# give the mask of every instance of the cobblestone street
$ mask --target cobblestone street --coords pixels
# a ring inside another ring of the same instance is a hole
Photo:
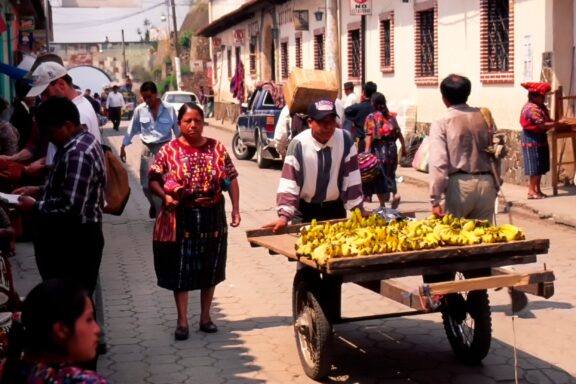
[[[313,383],[302,371],[294,338],[292,323],[292,281],[297,266],[282,256],[271,256],[263,248],[251,248],[246,239],[245,230],[259,227],[275,218],[275,192],[280,173],[278,169],[258,169],[254,161],[234,161],[240,175],[242,225],[229,230],[227,279],[216,290],[212,317],[220,330],[215,335],[192,331],[189,340],[176,342],[173,336],[176,320],[176,310],[172,293],[157,287],[153,265],[151,239],[153,220],[148,218],[148,206],[137,181],[140,143],[127,147],[128,167],[131,174],[132,194],[124,215],[120,217],[106,216],[104,228],[106,246],[100,275],[104,302],[105,325],[108,352],[99,359],[99,371],[117,384],[144,383],[154,384],[169,383],[249,384],[254,383]],[[526,229],[527,238],[549,238],[551,242],[550,254],[539,257],[540,265],[529,265],[521,268],[539,269],[544,261],[556,274],[556,294],[549,300],[530,296],[528,307],[512,320],[506,291],[489,291],[493,314],[493,338],[491,351],[481,366],[466,366],[456,362],[445,335],[440,314],[435,314],[351,323],[336,327],[335,362],[329,382],[369,384],[373,383],[466,384],[510,384],[515,382],[514,343],[518,352],[517,370],[519,383],[547,384],[576,383],[576,353],[573,348],[576,343],[576,278],[574,229],[540,220],[517,217],[514,223]],[[347,316],[368,315],[403,310],[402,306],[381,298],[353,283],[343,286],[343,314]],[[39,280],[30,243],[19,243],[17,256],[12,260],[18,291],[23,296]],[[399,186],[403,197],[402,209],[417,212],[418,216],[429,215],[429,206],[426,187],[405,182]],[[198,324],[199,292],[192,292],[189,311],[191,328]],[[204,135],[219,139],[229,146],[232,133],[207,127]],[[117,151],[122,136],[106,127],[107,140]],[[406,279],[416,289],[421,279]]]

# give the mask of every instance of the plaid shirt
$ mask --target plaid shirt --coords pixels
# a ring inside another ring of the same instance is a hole
[[[70,214],[80,218],[82,223],[94,223],[102,221],[102,211],[104,204],[105,168],[104,155],[100,145],[93,135],[84,130],[55,152],[54,165],[49,175],[42,200],[38,202],[37,206],[39,211],[46,214]]]

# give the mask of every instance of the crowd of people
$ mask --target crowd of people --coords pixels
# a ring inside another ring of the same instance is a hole
[[[13,108],[7,103],[0,104],[0,190],[20,195],[12,214],[30,221],[37,267],[43,282],[31,291],[21,305],[22,314],[11,330],[9,349],[0,369],[0,379],[15,383],[32,382],[42,376],[58,383],[71,376],[92,383],[108,382],[95,372],[100,329],[95,319],[93,302],[104,246],[102,222],[105,199],[106,170],[98,114],[107,113],[114,130],[118,130],[124,101],[117,85],[104,94],[78,93],[60,58],[39,59],[30,70],[31,83],[17,82]],[[138,88],[142,102],[135,110],[119,149],[121,161],[126,161],[126,148],[137,135],[143,145],[140,161],[140,184],[150,204],[149,216],[155,220],[152,236],[154,264],[158,286],[173,292],[177,315],[173,338],[183,341],[189,337],[188,292],[200,290],[199,330],[210,334],[219,331],[210,314],[216,286],[226,278],[228,228],[241,225],[239,175],[223,143],[204,135],[204,120],[213,114],[214,92],[201,88],[200,104],[186,103],[177,111],[159,98],[155,83],[147,81]],[[358,99],[352,83],[345,83],[343,100],[317,100],[309,105],[305,121],[309,128],[293,136],[287,148],[277,193],[277,219],[265,225],[275,232],[292,223],[345,218],[348,211],[359,209],[364,216],[370,214],[363,205],[375,193],[381,207],[397,208],[401,201],[396,180],[398,157],[405,154],[404,138],[394,112],[389,110],[386,98],[373,82],[366,82]],[[432,214],[440,217],[447,213],[460,217],[492,220],[499,182],[487,149],[496,126],[480,109],[467,105],[472,85],[466,77],[451,74],[441,82],[440,92],[447,111],[430,126],[430,198]],[[550,170],[545,133],[552,125],[543,100],[550,87],[541,83],[523,84],[529,92],[528,102],[521,112],[522,140],[526,174],[530,179],[528,199],[545,198],[540,188],[540,176]],[[3,256],[13,255],[16,233],[6,207],[0,204],[0,250]],[[374,156],[377,166],[376,176],[365,181],[358,159],[361,154]],[[228,194],[232,210],[227,221],[224,194]],[[440,281],[445,275],[424,276],[426,281]]]

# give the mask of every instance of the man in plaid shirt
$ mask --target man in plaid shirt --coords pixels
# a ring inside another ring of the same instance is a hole
[[[33,212],[37,230],[34,237],[35,256],[38,268],[43,280],[57,278],[72,282],[84,288],[90,293],[94,292],[104,245],[102,230],[102,211],[104,204],[105,168],[103,151],[96,138],[81,125],[78,109],[71,101],[63,97],[54,97],[43,102],[39,108],[36,117],[40,129],[57,148],[53,166],[44,187],[25,187],[14,192],[26,195],[20,197],[17,208],[22,211]],[[41,196],[38,200],[31,196]]]

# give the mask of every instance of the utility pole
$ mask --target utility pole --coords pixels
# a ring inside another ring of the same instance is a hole
[[[122,47],[123,65],[123,73],[125,79],[127,75],[127,65],[125,48],[124,29],[121,30],[122,42]]]
[[[181,91],[181,71],[179,53],[178,31],[177,24],[175,6],[174,0],[169,0],[171,5],[172,11],[172,15],[174,35],[175,57],[175,65],[176,77],[177,89]]]
[[[326,10],[326,70],[335,73],[336,79],[339,83],[341,82],[340,73],[340,63],[339,44],[338,17],[338,0],[325,0]]]

